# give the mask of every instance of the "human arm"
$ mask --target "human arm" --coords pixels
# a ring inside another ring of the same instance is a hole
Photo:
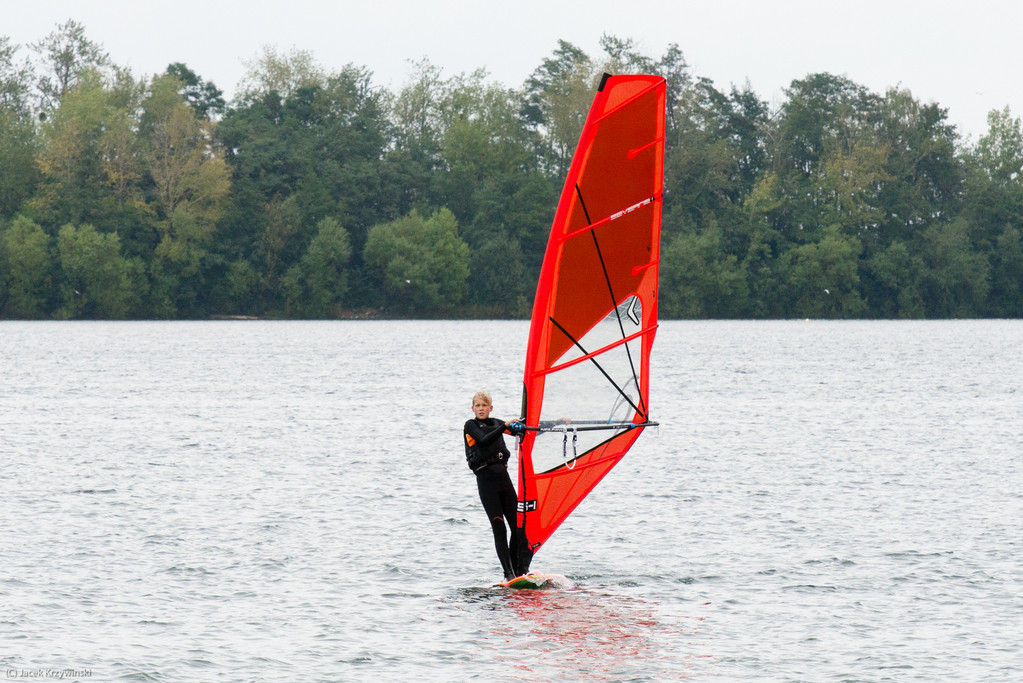
[[[494,425],[481,425],[478,420],[470,420],[466,422],[465,429],[465,434],[472,439],[472,443],[482,449],[486,449],[490,447],[501,439],[504,433],[514,433],[509,426],[512,421],[504,422],[494,419]]]

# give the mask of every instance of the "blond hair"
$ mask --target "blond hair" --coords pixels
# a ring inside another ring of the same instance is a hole
[[[487,405],[492,406],[493,404],[492,399],[489,393],[485,391],[479,391],[473,395],[472,406],[476,404],[477,400],[481,400]]]

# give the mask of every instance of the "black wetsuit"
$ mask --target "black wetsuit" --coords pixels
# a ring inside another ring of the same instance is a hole
[[[512,558],[517,558],[518,533],[516,527],[517,494],[508,473],[507,464],[510,454],[504,442],[503,435],[506,431],[503,421],[493,418],[482,420],[474,418],[467,421],[464,428],[464,441],[467,463],[476,475],[478,489],[481,501],[490,521],[494,535],[496,550],[506,578],[510,579],[519,575]],[[512,530],[510,547],[504,519]]]

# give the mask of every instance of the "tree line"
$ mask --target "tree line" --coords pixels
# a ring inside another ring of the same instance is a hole
[[[774,110],[747,85],[723,90],[693,73],[675,44],[656,59],[640,53],[632,42],[605,35],[596,57],[563,40],[519,88],[494,83],[483,70],[448,77],[425,59],[397,92],[376,86],[365,66],[326,70],[307,51],[266,48],[250,62],[233,101],[182,62],[153,77],[135,78],[70,20],[33,45],[19,46],[0,36],[0,318],[203,318],[218,315],[312,318],[344,317],[360,310],[401,317],[528,317],[555,204],[601,73],[657,73],[667,78],[668,96],[661,272],[662,318],[898,318],[1023,317],[1023,129],[1008,109],[990,112],[988,132],[975,143],[963,139],[937,103],[921,103],[905,88],[875,93],[843,77],[821,73],[793,81]]]

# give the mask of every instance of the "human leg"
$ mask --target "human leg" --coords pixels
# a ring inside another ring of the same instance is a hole
[[[509,550],[509,567],[505,570],[510,570],[513,576],[518,576],[525,573],[525,569],[521,571],[516,559],[520,556],[521,551],[519,545],[524,542],[521,531],[517,527],[517,496],[510,479],[506,475],[498,491],[503,515],[510,529],[510,543],[507,543]],[[502,523],[502,536],[504,526]]]
[[[477,475],[478,489],[481,501],[491,524],[495,543],[495,548],[505,576],[508,580],[515,577],[507,535],[507,529],[504,523],[506,499],[502,492],[500,478],[489,476],[490,472],[482,472]]]

